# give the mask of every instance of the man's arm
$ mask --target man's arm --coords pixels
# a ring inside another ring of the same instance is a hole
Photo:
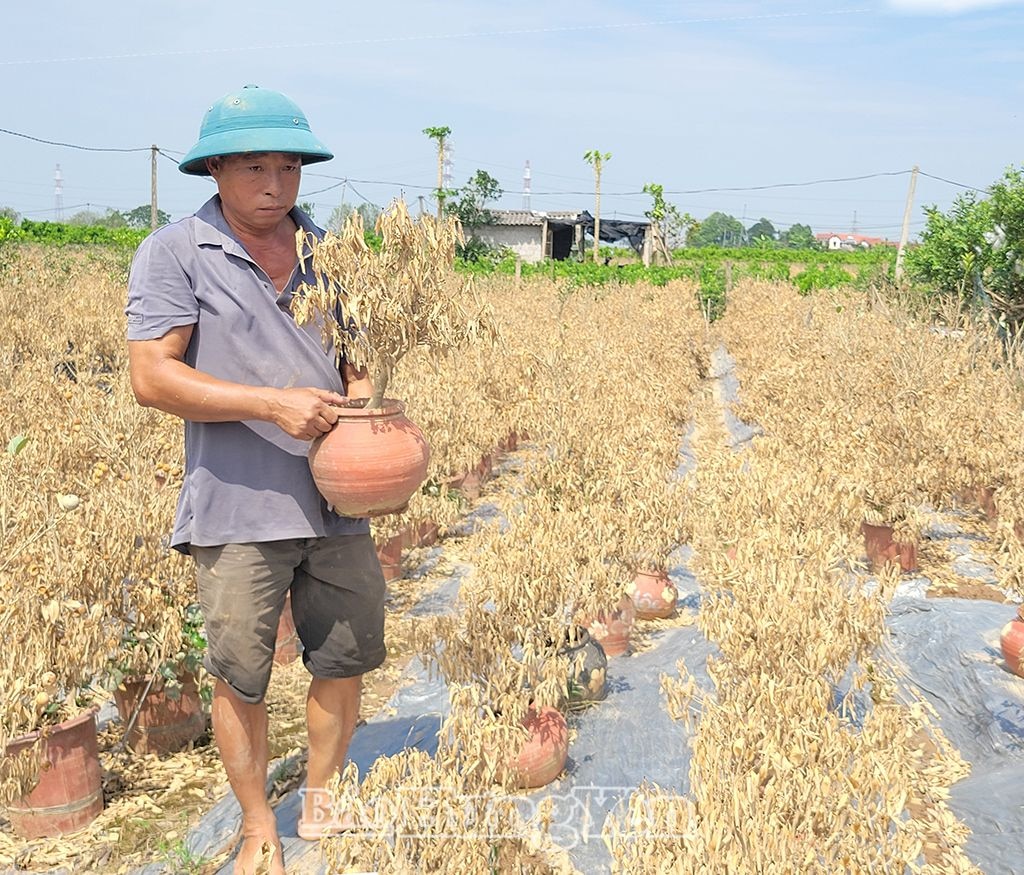
[[[196,370],[185,363],[184,358],[192,332],[192,325],[172,329],[160,339],[128,342],[131,383],[137,400],[141,405],[156,408],[194,422],[222,422],[248,420],[262,420],[274,423],[292,437],[302,440],[310,440],[330,430],[338,417],[330,405],[344,403],[344,398],[337,393],[316,388],[279,389],[270,387],[254,387],[218,379]]]

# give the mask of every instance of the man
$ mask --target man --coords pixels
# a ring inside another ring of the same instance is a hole
[[[317,325],[297,326],[288,308],[295,289],[303,279],[296,254],[295,230],[322,233],[295,205],[303,165],[334,157],[313,135],[300,108],[282,94],[250,85],[221,99],[205,114],[198,142],[179,165],[183,173],[213,176],[219,192],[194,215],[157,231],[140,245],[130,272],[127,312],[131,380],[137,401],[185,419],[185,472],[171,544],[196,558],[199,597],[209,643],[205,666],[216,679],[212,710],[215,735],[228,777],[243,811],[243,831],[235,873],[250,872],[264,843],[276,850],[273,872],[284,873],[279,837],[265,791],[268,758],[266,694],[279,616],[289,591],[306,667],[313,674],[307,700],[308,752],[307,783],[297,834],[316,840],[329,819],[325,785],[343,763],[358,715],[362,674],[383,663],[384,580],[366,521],[336,516],[316,490],[306,461],[311,440],[330,430],[338,418],[331,405],[372,394],[369,380],[323,346]]]

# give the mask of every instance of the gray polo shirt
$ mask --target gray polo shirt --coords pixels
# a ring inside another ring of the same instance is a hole
[[[159,339],[174,327],[194,326],[184,362],[200,371],[230,382],[279,388],[314,387],[345,393],[332,349],[325,350],[317,324],[297,325],[288,309],[295,289],[304,278],[297,269],[289,286],[279,297],[266,273],[252,260],[223,217],[217,194],[194,215],[157,230],[143,241],[133,260],[128,287],[128,340]],[[293,439],[274,424],[260,421],[205,423],[185,421],[185,473],[170,544],[187,553],[189,543],[204,546],[369,532],[369,521],[344,518],[334,513],[317,491],[308,466],[309,442]],[[323,234],[301,210],[294,209],[290,215],[303,230]]]

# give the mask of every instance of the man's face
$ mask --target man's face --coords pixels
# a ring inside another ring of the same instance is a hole
[[[221,156],[208,159],[208,169],[217,183],[223,206],[226,212],[244,224],[256,230],[275,228],[295,205],[301,178],[301,158],[295,154],[276,152],[263,152]]]

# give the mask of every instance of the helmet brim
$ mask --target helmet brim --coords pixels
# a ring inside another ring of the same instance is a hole
[[[279,152],[299,154],[303,165],[330,160],[335,155],[305,128],[252,128],[214,133],[201,138],[179,163],[179,170],[187,175],[210,176],[205,159],[212,157],[253,152]]]

